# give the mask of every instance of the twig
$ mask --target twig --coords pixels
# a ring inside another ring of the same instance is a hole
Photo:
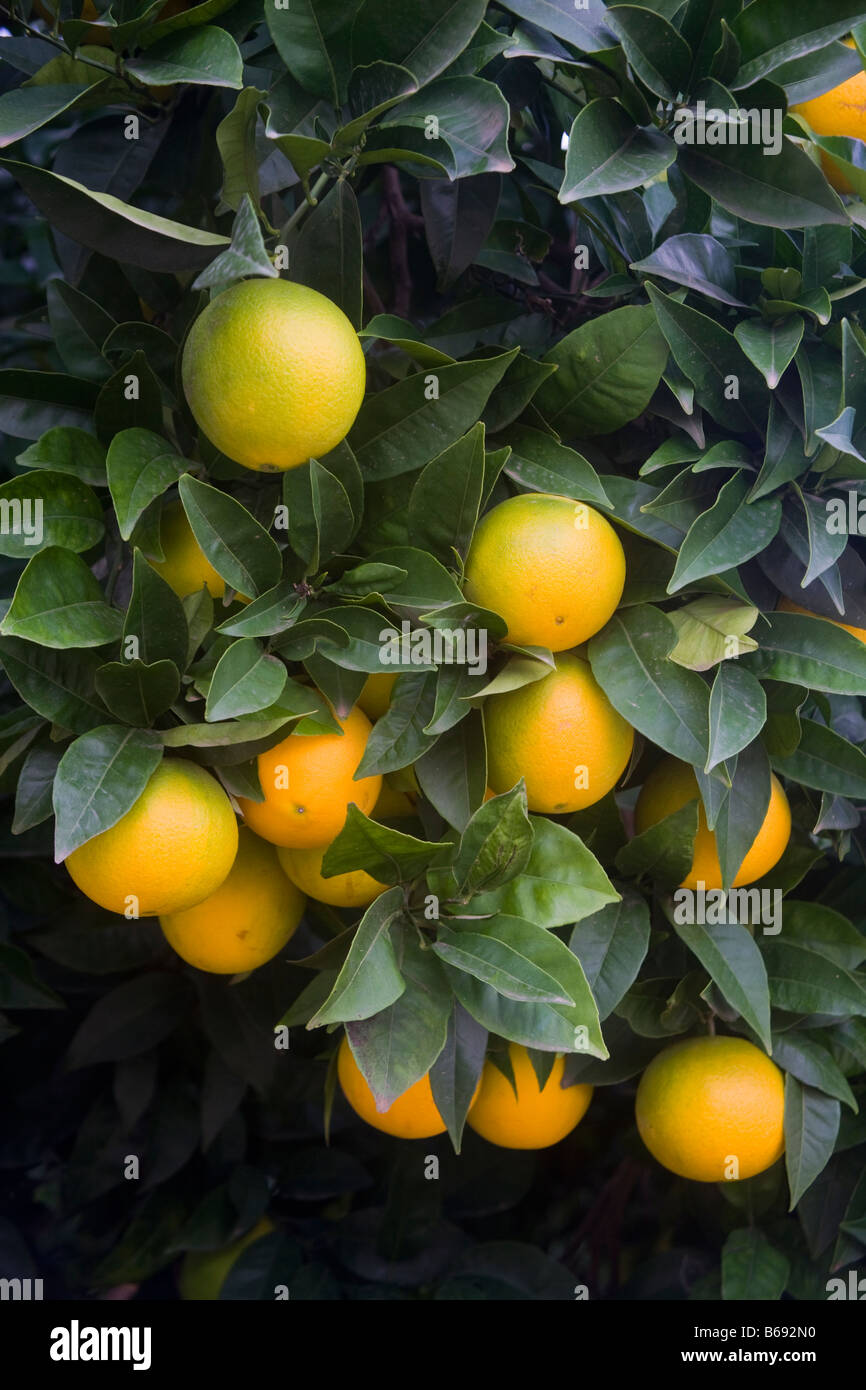
[[[289,235],[294,228],[309,209],[316,206],[320,195],[324,190],[331,177],[328,173],[323,172],[319,176],[312,188],[305,196],[287,220],[279,233],[280,242],[286,242]]]

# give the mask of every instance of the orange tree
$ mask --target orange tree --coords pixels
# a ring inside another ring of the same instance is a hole
[[[8,0],[0,45],[3,224],[0,775],[9,806],[2,837],[3,1276],[43,1275],[55,1297],[135,1285],[146,1298],[177,1289],[222,1298],[511,1297],[828,1298],[864,1261],[866,1001],[863,871],[866,464],[866,153],[856,131],[811,128],[812,100],[861,73],[866,9],[850,0],[615,5],[469,0],[208,0],[196,5]]]

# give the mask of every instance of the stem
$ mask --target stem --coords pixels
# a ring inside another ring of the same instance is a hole
[[[67,56],[71,56],[77,61],[114,76],[119,76],[116,67],[74,53],[65,42],[46,31],[41,31],[34,28],[22,19],[5,5],[0,5],[0,12],[23,28],[29,36],[42,40],[57,48]]]
[[[329,174],[323,172],[319,176],[312,188],[291,215],[285,223],[280,233],[280,242],[286,242],[290,233],[302,218],[308,209],[316,206],[320,195],[324,190],[330,178]]]

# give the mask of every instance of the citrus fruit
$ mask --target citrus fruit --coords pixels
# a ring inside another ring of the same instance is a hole
[[[327,848],[292,849],[280,847],[277,852],[282,869],[290,881],[306,895],[317,901],[340,907],[355,907],[368,905],[388,887],[361,870],[351,871],[324,878],[321,871],[322,861]]]
[[[474,535],[466,566],[466,597],[473,603],[496,612],[506,621],[508,642],[544,646],[557,653],[586,641],[607,623],[621,599],[625,580],[625,555],[612,524],[587,504],[556,495],[520,494],[501,503],[483,517]]]
[[[517,1091],[516,1095],[511,1083],[490,1059],[485,1062],[479,1090],[467,1117],[467,1122],[474,1131],[493,1144],[510,1149],[541,1149],[557,1143],[574,1129],[587,1110],[593,1093],[592,1086],[577,1084],[564,1088],[560,1085],[565,1069],[565,1057],[557,1057],[545,1085],[541,1089],[526,1047],[510,1043],[509,1054]]]
[[[428,1138],[443,1133],[447,1128],[434,1101],[428,1073],[422,1077],[400,1096],[384,1111],[377,1110],[374,1096],[353,1055],[347,1038],[344,1034],[338,1053],[338,1076],[345,1098],[358,1115],[369,1125],[393,1136],[406,1139]]]
[[[274,847],[257,837],[243,825],[239,831],[237,856],[228,876],[210,897],[185,910],[160,916],[160,924],[167,939],[179,956],[192,966],[215,974],[232,974],[251,971],[274,957],[292,936],[302,917],[305,904],[304,896],[282,871]]]
[[[183,911],[210,896],[229,875],[238,849],[238,824],[228,796],[214,777],[200,766],[180,759],[164,759],[154,772],[136,803],[116,824],[92,838],[70,854],[65,863],[74,882],[88,897],[109,911],[143,917]]]
[[[646,778],[635,807],[635,825],[637,833],[641,833],[697,798],[699,821],[691,867],[680,887],[694,890],[700,883],[708,890],[722,889],[723,883],[717,850],[715,833],[709,830],[695,775],[691,766],[672,757],[664,757]],[[767,874],[777,863],[787,847],[791,830],[791,816],[787,797],[775,774],[771,774],[771,795],[765,818],[733,881],[735,887],[751,883]]]
[[[370,719],[374,721],[382,717],[389,707],[393,686],[398,674],[382,673],[373,673],[368,676],[358,697],[357,704]]]
[[[413,777],[409,783],[412,789],[405,790],[396,785],[385,775],[382,782],[382,787],[372,813],[372,818],[381,821],[413,818],[417,816],[416,799],[419,792]]]
[[[181,502],[177,500],[163,508],[160,521],[160,540],[165,557],[164,561],[150,561],[153,567],[180,598],[200,591],[204,585],[213,598],[222,597],[225,591],[225,582],[210,563],[196,539]]]
[[[825,618],[824,615],[816,614],[786,598],[782,597],[777,605],[778,610],[796,613],[832,623],[844,629],[866,644],[866,629],[845,623],[837,619]]]
[[[263,1217],[253,1228],[242,1237],[223,1248],[213,1251],[190,1251],[185,1255],[181,1265],[178,1283],[181,1300],[188,1301],[217,1301],[230,1270],[242,1252],[257,1240],[273,1231],[275,1227],[268,1217]]]
[[[641,1076],[636,1098],[636,1122],[643,1142],[659,1163],[680,1176],[703,1182],[750,1178],[770,1167],[784,1152],[784,1080],[781,1071],[765,1053],[744,1038],[703,1036],[676,1042],[656,1055]]]
[[[862,70],[829,91],[791,108],[792,112],[802,115],[814,132],[820,136],[845,136],[866,141],[866,74]],[[821,163],[828,181],[839,193],[850,193],[854,191],[844,172],[828,153],[821,151]],[[853,49],[854,43],[850,39],[845,42]]]
[[[294,733],[258,758],[258,773],[265,799],[262,803],[238,799],[244,818],[257,834],[274,844],[292,848],[311,848],[328,846],[344,826],[349,803],[353,803],[368,816],[377,801],[383,778],[379,775],[352,780],[362,758],[372,726],[362,711],[355,707],[346,718],[336,719],[343,733],[306,736]]]
[[[357,334],[341,308],[315,290],[281,279],[256,279],[239,282],[213,299],[194,323],[184,346],[182,369],[183,389],[198,426],[216,447],[239,464],[254,470],[284,471],[329,453],[346,435],[357,414],[365,390],[365,360]]]
[[[593,676],[588,663],[572,654],[559,654],[555,670],[540,680],[490,698],[484,704],[484,720],[487,742],[489,787],[498,794],[509,790],[524,776],[529,810],[550,813],[570,813],[594,804],[614,786],[628,764],[633,744],[634,730],[615,710]]]

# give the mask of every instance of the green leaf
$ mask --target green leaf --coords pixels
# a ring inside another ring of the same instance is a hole
[[[355,193],[347,180],[339,180],[305,220],[291,254],[291,278],[316,290],[338,305],[357,329],[361,326],[363,297],[362,288],[363,252],[361,220]]]
[[[401,936],[399,967],[406,987],[394,1003],[369,1018],[347,1024],[346,1033],[356,1061],[373,1093],[377,1104],[385,1108],[428,1073],[445,1045],[453,998],[443,971],[429,951],[423,950],[415,937],[407,933]]]
[[[557,936],[526,920],[500,913],[491,923],[478,923],[478,935],[492,937],[517,953],[528,957],[537,968],[558,982],[575,1003],[571,1005],[510,999],[485,982],[449,965],[445,967],[455,993],[463,1007],[482,1025],[500,1036],[540,1051],[573,1052],[604,1058],[608,1054],[601,1034],[596,1006],[579,961]]]
[[[455,999],[449,1018],[445,1044],[430,1071],[430,1082],[435,1104],[448,1129],[455,1151],[459,1153],[465,1121],[485,1060],[487,1033]]]
[[[667,348],[651,308],[626,306],[584,323],[568,335],[545,355],[544,361],[558,365],[558,372],[540,387],[534,402],[545,418],[560,433],[576,436],[608,434],[637,417],[646,407],[657,386],[668,358]]]
[[[603,1023],[636,979],[646,955],[650,938],[650,915],[645,899],[632,889],[625,889],[621,901],[609,904],[584,919],[575,926],[569,940],[569,948],[579,959],[598,1008],[599,1018]]]
[[[365,913],[354,935],[350,949],[328,998],[306,1026],[311,1029],[325,1024],[371,1018],[394,1003],[407,987],[398,967],[390,932],[391,925],[400,920],[405,910],[402,888],[396,886],[376,898]]]
[[[830,694],[866,695],[866,646],[843,629],[812,617],[777,611],[764,616],[759,650],[742,658],[748,670],[760,679],[770,679],[803,686]]]
[[[163,85],[190,84],[240,89],[243,85],[243,62],[236,42],[226,30],[217,26],[205,25],[191,31],[175,33],[157,40],[144,51],[126,59],[126,69],[131,75],[147,85]]]
[[[841,914],[817,902],[803,902],[787,899],[785,905],[785,938],[792,943],[813,951],[847,970],[857,970],[866,959],[866,937]]]
[[[781,0],[757,0],[734,19],[732,27],[741,49],[741,65],[736,81],[738,87],[747,86],[782,64],[823,48],[833,40],[846,35],[852,26],[862,20],[864,12],[857,0],[826,0],[818,10],[801,0],[785,3]]]
[[[0,96],[0,149],[14,143],[53,120],[62,113],[73,109],[90,97],[92,87],[69,84],[52,84],[33,86],[20,86]]]
[[[116,326],[115,320],[90,298],[59,279],[49,281],[46,291],[49,322],[57,350],[65,368],[73,375],[101,382],[111,375],[111,368],[101,353],[102,346]]]
[[[483,20],[486,9],[485,0],[428,0],[422,8],[407,0],[365,0],[356,15],[353,33],[353,62],[357,66],[383,60],[407,68],[421,86],[428,84],[464,50]],[[342,18],[344,8],[336,4]]]
[[[412,545],[428,551],[446,566],[455,564],[455,551],[460,560],[465,560],[478,518],[483,492],[485,464],[485,426],[479,422],[462,438],[431,461],[421,472],[411,494],[408,513],[409,535]]]
[[[169,1036],[190,1012],[191,994],[188,981],[182,976],[163,972],[147,972],[116,987],[98,999],[74,1035],[67,1054],[67,1066],[76,1069],[102,1062],[137,1056],[149,1051]]]
[[[0,554],[19,559],[29,558],[44,547],[57,547],[78,553],[88,550],[100,541],[104,533],[101,506],[96,496],[84,482],[66,473],[36,470],[0,484]]]
[[[0,626],[2,636],[20,637],[43,646],[59,649],[101,646],[118,638],[122,627],[121,615],[106,603],[101,588],[85,562],[69,550],[48,546],[31,559],[19,579],[12,602]]]
[[[597,911],[607,903],[618,901],[620,896],[596,859],[577,836],[563,825],[533,815],[530,819],[534,834],[529,859],[523,871],[500,888],[472,897],[472,913],[505,913],[548,928],[572,924]]]
[[[802,1030],[793,1029],[773,1036],[774,1051],[773,1055],[777,1064],[803,1084],[814,1088],[846,1104],[856,1113],[858,1106],[847,1080],[830,1053],[814,1036]]]
[[[810,1086],[801,1084],[790,1071],[785,1078],[784,1128],[785,1132],[785,1161],[791,1199],[789,1210],[794,1210],[803,1195],[825,1168],[834,1150],[840,1122],[840,1101]]]
[[[720,573],[743,563],[767,549],[778,532],[781,521],[781,501],[776,498],[766,498],[758,502],[747,502],[750,485],[750,477],[738,472],[721,488],[716,503],[693,523],[680,549],[673,575],[668,585],[668,593],[674,593],[710,575]]]
[[[746,651],[756,650],[758,643],[746,634],[755,626],[759,616],[758,608],[721,597],[706,596],[697,599],[680,609],[672,611],[667,615],[677,630],[678,640],[670,659],[692,670],[705,671],[715,665],[735,660]]]
[[[306,90],[338,106],[347,77],[347,57],[336,38],[339,32],[358,11],[357,0],[353,0],[347,5],[339,0],[296,0],[284,9],[269,5],[265,14],[267,25],[277,51],[291,73]]]
[[[684,669],[668,659],[677,637],[673,625],[661,611],[647,604],[619,611],[589,645],[589,656],[594,676],[615,708],[631,724],[653,742],[678,758],[703,766],[707,759],[709,691],[697,673]]]
[[[395,684],[388,709],[382,717],[376,721],[367,742],[363,757],[357,771],[357,776],[366,776],[395,771],[411,765],[429,749],[433,740],[425,731],[433,715],[436,693],[436,676],[431,671],[401,676]]]
[[[793,315],[791,317],[775,319],[768,323],[758,319],[745,320],[734,327],[734,336],[747,357],[761,372],[770,388],[774,390],[799,349],[805,330],[805,322],[801,316]]]
[[[482,174],[468,179],[450,180],[423,179],[418,186],[427,244],[438,278],[438,289],[443,290],[450,288],[474,261],[493,225],[501,190],[501,177],[495,174]]]
[[[247,86],[240,91],[233,108],[217,126],[215,136],[224,171],[221,193],[222,203],[235,211],[239,209],[245,196],[249,195],[255,208],[259,208],[259,176],[255,137],[259,103],[267,93],[253,86]]]
[[[78,428],[61,426],[50,429],[16,458],[16,462],[23,467],[40,469],[45,468],[51,471],[76,476],[84,483],[104,485],[106,481],[106,459],[105,450],[92,434]]]
[[[708,773],[716,766],[739,753],[759,735],[767,720],[767,704],[765,692],[759,682],[736,661],[725,661],[720,664],[710,693],[709,712],[709,748],[704,770]]]
[[[792,942],[768,939],[762,944],[770,985],[771,1002],[777,1007],[793,1013],[825,1014],[835,1017],[866,1015],[866,989],[859,978],[811,950]]]
[[[505,8],[543,30],[565,40],[584,52],[591,53],[610,47],[610,36],[604,25],[602,14],[595,12],[589,7],[582,9],[575,7],[572,0],[507,0]]]
[[[132,591],[123,626],[123,654],[125,659],[142,661],[149,664],[165,660],[172,662],[180,673],[186,669],[189,637],[185,611],[181,601],[167,583],[149,564],[141,552],[136,549],[134,553]]]
[[[53,807],[56,820],[55,861],[62,862],[76,849],[97,835],[117,824],[141,796],[162,758],[162,747],[158,736],[143,730],[106,725],[79,736],[65,751],[58,766],[53,793]]]
[[[108,441],[119,431],[129,427],[142,427],[156,432],[161,428],[163,419],[162,388],[144,349],[138,349],[102,386],[94,407],[94,424],[101,439]],[[130,377],[135,385],[135,394],[130,395]]]
[[[779,1300],[787,1285],[790,1274],[789,1260],[773,1247],[761,1231],[751,1226],[732,1231],[723,1246],[721,1264],[722,1299],[728,1301]]]
[[[12,834],[21,834],[48,819],[53,813],[52,797],[53,785],[59,760],[59,753],[53,749],[33,748],[27,753],[18,776]]]
[[[692,801],[641,833],[634,836],[617,852],[615,861],[617,870],[626,877],[640,877],[647,874],[658,884],[668,887],[677,886],[687,877],[694,857],[694,842],[698,827],[698,810],[696,801]]]
[[[235,589],[248,596],[257,597],[274,587],[281,577],[282,559],[278,546],[269,534],[239,502],[225,493],[186,474],[180,479],[179,490],[186,514],[196,539],[213,567]]]
[[[123,261],[155,271],[180,271],[197,269],[210,260],[217,250],[228,244],[228,238],[181,224],[128,204],[110,194],[87,188],[79,182],[37,167],[6,159],[0,159],[0,166],[9,170],[53,227],[78,242],[111,258],[122,248]]]
[[[682,146],[677,165],[690,181],[735,216],[760,225],[786,229],[848,224],[848,215],[841,201],[805,151],[783,135],[779,152],[772,155],[760,144],[720,145],[695,144]]]
[[[161,436],[143,428],[127,428],[115,435],[109,447],[106,462],[108,485],[117,516],[121,537],[128,542],[137,522],[150,503],[176,483],[187,467],[186,461],[174,453],[167,441]]]
[[[453,180],[483,174],[510,172],[515,166],[508,149],[509,106],[501,90],[495,84],[473,76],[446,76],[392,108],[374,129],[359,160],[361,164],[387,157],[389,144],[414,150],[416,139],[419,153],[426,159],[435,159]],[[431,139],[429,119],[432,111],[438,124],[436,136]],[[413,141],[406,139],[407,134],[417,132]],[[388,132],[397,127],[393,136]]]
[[[107,711],[94,690],[94,676],[101,663],[95,654],[77,651],[73,655],[39,646],[32,642],[0,637],[0,660],[7,676],[22,699],[40,715],[75,733],[81,733],[105,722]]]
[[[655,129],[638,126],[618,101],[609,98],[598,98],[585,105],[575,119],[569,133],[563,181],[558,194],[559,201],[565,205],[596,196],[607,196],[646,185],[663,173],[676,160],[676,148],[672,141]]]
[[[516,424],[509,428],[505,436],[512,453],[505,465],[505,473],[524,489],[540,491],[587,501],[605,507],[610,507],[610,500],[595,470],[582,454],[563,445],[547,433],[523,424]]]
[[[344,828],[327,849],[323,858],[322,872],[325,877],[361,869],[382,882],[396,885],[412,879],[424,871],[431,861],[451,852],[451,844],[424,841],[371,820],[350,803]]]
[[[725,1000],[754,1030],[767,1052],[771,1052],[770,1001],[766,968],[760,951],[746,927],[736,922],[721,923],[710,928],[698,923],[678,925],[675,908],[673,922],[674,928],[680,939],[697,958],[710,975]]]
[[[223,653],[211,677],[206,703],[205,718],[208,722],[236,718],[243,715],[256,713],[279,701],[287,680],[287,667],[277,658],[266,654],[260,643],[250,637],[237,640]]]
[[[618,4],[608,7],[605,14],[605,22],[620,40],[630,66],[639,79],[656,95],[667,101],[673,102],[688,88],[693,56],[687,42],[664,16],[647,7]]]
[[[473,710],[469,716],[440,736],[432,749],[421,757],[415,765],[415,772],[424,795],[447,823],[459,831],[465,829],[473,812],[482,802],[486,786],[487,761],[481,714]]]
[[[192,289],[209,288],[213,294],[217,294],[233,283],[246,277],[276,278],[278,273],[266,249],[258,215],[249,194],[243,193],[233,224],[230,246],[219,254],[194,280]]]
[[[148,727],[175,702],[180,691],[180,678],[177,666],[172,661],[162,660],[149,664],[134,659],[134,661],[107,663],[96,672],[95,680],[96,690],[113,715],[134,727]]]
[[[527,813],[525,788],[522,784],[503,795],[492,798],[475,811],[462,835],[451,870],[456,880],[458,894],[465,898],[501,887],[525,869],[530,856],[533,839],[533,829]]]
[[[866,799],[866,753],[837,733],[814,720],[802,719],[801,724],[801,740],[796,750],[788,757],[774,758],[773,765],[778,772],[795,783],[861,801]]]
[[[552,975],[534,964],[530,954],[539,929],[528,923],[521,923],[526,929],[525,951],[497,937],[494,926],[487,926],[485,933],[449,930],[443,923],[431,948],[444,963],[483,982],[508,999],[532,1003],[562,1004],[572,1008],[575,1002]]]
[[[518,353],[517,348],[492,358],[456,363],[426,373],[417,373],[387,389],[367,396],[351,432],[349,441],[366,479],[377,480],[415,470],[456,442],[475,424],[489,397]]]
[[[341,481],[314,458],[307,465],[289,470],[283,475],[282,494],[289,516],[289,537],[292,548],[307,564],[307,573],[316,573],[333,554],[345,552],[355,532],[355,517],[350,499]]]

